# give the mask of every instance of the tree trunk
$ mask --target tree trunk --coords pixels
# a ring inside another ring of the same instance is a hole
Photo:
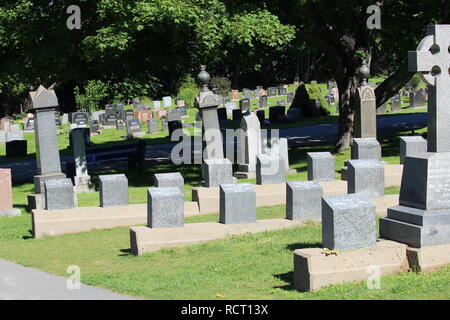
[[[377,108],[381,106],[386,102],[394,95],[402,89],[414,75],[416,73],[408,71],[408,64],[404,62],[396,72],[384,81],[377,87],[375,91],[376,97],[377,103],[376,101]]]
[[[336,152],[340,152],[347,149],[351,146],[353,140],[354,122],[354,118],[355,110],[354,105],[355,97],[357,93],[357,85],[358,81],[355,75],[351,76],[347,76],[342,79],[337,80],[337,82],[340,94],[339,105],[339,110],[340,114],[339,119],[339,139],[336,146]]]

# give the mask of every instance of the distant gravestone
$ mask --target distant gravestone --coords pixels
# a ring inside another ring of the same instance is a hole
[[[368,75],[360,75],[361,86],[358,89],[358,93],[356,97],[355,126],[355,138],[372,138],[377,137],[376,113],[376,100],[375,93],[374,89],[367,84],[367,79],[363,77]]]
[[[74,188],[71,179],[58,179],[52,180],[45,181],[45,210],[57,210],[70,209],[75,208],[75,201]]]
[[[260,154],[262,149],[261,132],[261,128],[259,120],[255,114],[251,113],[244,115],[241,121],[241,127],[243,136],[241,137],[240,142],[238,146],[238,157],[239,171],[246,173],[256,173],[256,157]]]
[[[227,110],[224,108],[219,108],[217,109],[219,122],[221,122],[227,120]]]
[[[315,152],[311,153],[307,153],[307,160],[308,180],[313,181],[332,181],[336,179],[336,161],[332,154],[328,152]]]
[[[123,110],[121,114],[121,120],[123,120],[125,122],[129,120],[134,119],[134,114],[133,110],[127,109],[129,110]]]
[[[295,97],[295,93],[293,92],[289,92],[287,95],[287,102],[288,104],[292,104],[293,101]]]
[[[34,131],[35,127],[35,119],[33,118],[26,118],[24,125],[24,130],[27,131]]]
[[[99,133],[100,131],[100,126],[98,121],[96,120],[91,120],[89,123],[90,129],[90,133],[92,134]]]
[[[11,216],[17,216],[21,214],[20,209],[13,208],[13,195],[12,188],[11,169],[0,169],[0,217]]]
[[[391,100],[391,112],[397,112],[401,111],[401,94],[399,93],[395,95],[394,95]]]
[[[173,136],[171,135],[177,130],[179,130],[183,128],[182,122],[181,115],[180,111],[177,109],[174,109],[170,110],[167,117],[168,125],[169,136]]]
[[[159,120],[154,118],[152,118],[147,121],[149,132],[151,134],[157,133],[159,130]]]
[[[127,132],[127,137],[130,138],[136,138],[141,137],[145,135],[145,132],[142,132],[140,126],[140,121],[137,119],[131,119],[126,122]]]
[[[114,113],[105,113],[104,117],[103,118],[103,125],[108,126],[115,126],[118,119],[118,115]]]
[[[252,90],[245,88],[243,90],[243,96],[244,98],[249,100],[253,97],[253,93]]]
[[[285,106],[274,106],[269,108],[269,121],[272,122],[278,122],[282,121],[285,117]]]
[[[278,87],[278,94],[279,96],[283,96],[287,95],[287,89],[284,87]]]
[[[359,195],[354,195],[332,196],[323,197],[322,206],[322,247],[332,250],[352,250],[376,246],[376,207],[367,199]]]
[[[170,107],[172,104],[172,97],[168,96],[164,97],[163,96],[163,101],[164,107]]]
[[[247,99],[241,99],[239,102],[239,107],[242,113],[244,113],[250,110],[250,100],[246,98]]]
[[[187,110],[186,106],[178,106],[177,109],[179,110],[181,117],[185,117],[189,116],[187,114]]]
[[[285,173],[286,169],[284,160],[277,152],[272,154],[261,154],[257,156],[256,172],[257,184],[259,185],[272,184],[283,183],[285,180]]]
[[[267,90],[267,94],[269,97],[273,97],[277,95],[277,88],[275,87],[269,87]]]
[[[268,97],[265,95],[261,95],[263,96],[260,96],[259,100],[260,108],[267,108],[268,104]]]
[[[237,108],[236,104],[229,102],[231,103],[226,103],[225,106],[227,113],[227,117],[229,118],[233,118],[233,110],[236,110]]]
[[[116,130],[119,131],[125,130],[125,124],[123,120],[117,120],[116,123]]]

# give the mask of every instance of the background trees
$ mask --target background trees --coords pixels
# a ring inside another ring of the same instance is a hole
[[[367,0],[266,0],[262,1],[212,0],[78,0],[82,15],[82,30],[69,30],[66,26],[67,15],[66,8],[74,2],[67,0],[11,0],[0,3],[0,114],[18,113],[29,89],[42,83],[48,86],[55,82],[63,109],[70,111],[76,107],[74,90],[77,86],[82,93],[89,81],[107,85],[106,100],[124,100],[137,96],[160,97],[167,94],[177,95],[182,80],[189,74],[196,75],[200,63],[207,64],[211,75],[230,78],[233,88],[275,85],[281,83],[291,83],[295,80],[309,81],[314,80],[323,81],[333,78],[337,81],[341,94],[340,104],[341,114],[340,122],[341,134],[338,149],[347,148],[352,141],[353,103],[357,84],[356,73],[363,57],[371,63],[373,73],[384,73],[391,76],[376,90],[379,106],[407,82],[412,75],[406,69],[406,51],[415,49],[427,24],[449,22],[450,4],[444,0],[412,1],[380,0],[382,11],[382,30],[369,30],[366,25],[367,15],[366,8],[375,2]]]

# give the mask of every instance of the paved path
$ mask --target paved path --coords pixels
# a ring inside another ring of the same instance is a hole
[[[91,286],[81,285],[80,289],[69,290],[67,286],[67,279],[8,262],[0,259],[0,300],[130,300],[132,298],[111,292]]]

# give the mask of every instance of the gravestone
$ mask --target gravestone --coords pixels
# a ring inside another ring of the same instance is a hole
[[[89,117],[88,113],[84,112],[76,112],[72,114],[72,124],[74,124],[81,127],[82,126],[87,126],[87,125],[89,122]]]
[[[267,93],[268,97],[273,97],[277,95],[277,88],[275,87],[270,87],[267,89]]]
[[[233,184],[233,174],[232,163],[226,158],[224,159],[206,159],[202,165],[202,174],[204,181],[204,186],[210,188],[214,187],[218,187],[222,184]]]
[[[161,123],[163,131],[165,132],[169,132],[169,127],[167,119],[161,119]]]
[[[289,92],[287,95],[287,102],[288,104],[292,104],[292,103],[294,100],[295,96],[295,92]]]
[[[158,133],[159,129],[159,120],[155,118],[152,118],[147,121],[150,135],[151,134]]]
[[[423,137],[419,136],[415,136],[411,137],[400,137],[400,163],[404,165],[406,157],[414,157],[419,155],[424,154],[427,152],[427,142]]]
[[[35,125],[35,119],[33,118],[26,118],[24,125],[24,130],[27,131],[34,131]]]
[[[268,99],[266,95],[261,95],[263,96],[260,96],[259,100],[260,108],[267,108],[268,104]]]
[[[282,100],[278,100],[277,102],[277,106],[281,106],[285,107],[286,105],[286,101]]]
[[[163,102],[159,101],[153,101],[154,109],[155,112],[159,111],[161,108],[161,103]]]
[[[386,114],[387,110],[387,107],[385,102],[384,104],[377,108],[376,114],[378,115],[385,114]]]
[[[17,216],[21,214],[20,209],[13,208],[12,180],[11,179],[11,169],[5,169],[1,168],[0,171],[0,217],[11,216]]]
[[[64,113],[62,117],[62,125],[65,125],[69,123],[69,114],[65,113]],[[95,119],[98,120],[100,119]]]
[[[399,93],[395,95],[394,95],[391,100],[391,112],[397,112],[401,111],[401,94]]]
[[[100,126],[98,121],[96,120],[92,120],[89,122],[90,130],[90,135],[95,134],[100,132]]]
[[[381,161],[381,146],[379,142],[374,138],[355,138],[352,145],[351,150],[351,158],[355,160],[371,160],[369,159]]]
[[[241,184],[226,184],[220,185],[220,223],[225,224],[231,224],[254,223],[256,222],[256,192],[254,188],[251,184],[243,183]]]
[[[388,209],[388,217],[380,220],[380,233],[381,237],[403,243],[415,248],[450,243],[450,194],[447,189],[450,182],[450,131],[449,127],[450,119],[449,105],[450,97],[450,75],[447,71],[449,67],[450,25],[435,25],[427,27],[427,35],[420,43],[416,52],[408,52],[409,72],[419,72],[422,77],[429,84],[427,153],[411,157],[407,157],[404,166],[401,186],[399,206]]]
[[[85,134],[84,129],[73,129],[71,133],[72,138],[72,142],[73,152],[75,164],[75,178],[74,176],[75,192],[80,193],[91,192],[96,191],[92,188],[91,179],[88,173],[85,145]]]
[[[299,108],[290,107],[286,115],[286,119],[292,121],[296,121],[300,120],[302,114],[302,110]]]
[[[149,228],[159,228],[180,227],[184,227],[184,194],[177,188],[148,188],[148,222],[147,224]]]
[[[227,120],[227,110],[224,108],[219,108],[217,109],[219,122],[221,122]]]
[[[352,250],[376,246],[376,207],[367,199],[359,195],[354,194],[350,195],[332,196],[323,197],[322,204],[322,247],[332,250]]]
[[[116,130],[119,131],[125,130],[125,124],[123,120],[117,120],[116,123]]]
[[[0,118],[1,130],[6,132],[10,131],[10,126],[13,122],[13,119],[9,117],[5,117],[1,119]]]
[[[201,66],[201,70],[197,77],[198,81],[201,85],[199,96],[195,99],[195,106],[200,110],[202,117],[204,131],[202,140],[206,142],[205,149],[203,153],[204,159],[224,159],[223,139],[219,123],[217,111],[218,106],[223,103],[223,99],[218,95],[213,93],[208,87],[210,76],[206,71],[206,66]]]
[[[131,119],[126,122],[127,124],[127,138],[132,139],[134,139],[140,137],[145,136],[145,132],[143,132],[141,131],[140,122],[138,119]]]
[[[187,108],[184,106],[178,106],[177,109],[179,110],[181,117],[185,117],[189,116],[187,114]]]
[[[286,219],[293,220],[321,220],[322,210],[322,203],[323,189],[317,182],[309,181],[291,181],[286,183]]]
[[[356,106],[355,114],[354,135],[357,138],[377,138],[376,108],[376,101],[375,92],[373,88],[369,86],[367,81],[370,74],[370,70],[364,61],[358,73],[360,84],[356,98],[355,106]]]
[[[278,87],[278,95],[281,96],[287,95],[287,89],[284,87]]]
[[[336,179],[336,161],[332,154],[328,152],[312,152],[307,154],[307,160],[308,180],[313,181],[332,181]]]
[[[65,179],[66,175],[61,172],[61,166],[58,141],[56,131],[55,114],[55,110],[58,105],[58,100],[54,91],[45,89],[42,85],[36,91],[32,91],[29,95],[31,102],[30,104],[33,111],[36,112],[35,118],[36,122],[35,132],[36,142],[36,175],[34,176],[35,194],[28,196],[28,209],[43,209],[45,202],[45,193],[44,182],[51,180],[56,180]]]
[[[239,102],[239,107],[242,113],[244,113],[250,110],[250,100],[248,99],[241,99]]]
[[[121,120],[123,120],[125,122],[129,120],[134,119],[134,114],[133,110],[129,109],[125,110],[123,110],[121,114]]]
[[[232,120],[235,121],[241,121],[242,119],[242,115],[243,117],[242,111],[239,109],[233,109],[232,112]]]
[[[233,110],[236,110],[237,108],[236,104],[234,103],[226,103],[225,106],[227,113],[227,117],[229,118],[233,118]]]
[[[235,175],[238,177],[240,176],[249,178],[256,176],[256,158],[261,152],[262,147],[260,123],[256,115],[252,113],[249,113],[244,115],[241,121],[241,135],[239,140],[238,151],[238,162],[239,172]]]
[[[118,113],[121,114],[123,112],[124,108],[124,103],[120,102],[116,104],[116,108]]]
[[[154,183],[155,187],[160,188],[178,188],[184,195],[184,179],[180,172],[176,172],[174,173],[173,173],[154,174]]]
[[[285,117],[285,106],[274,106],[269,108],[269,120],[272,124],[272,122],[277,122],[282,121]]]
[[[23,157],[27,156],[27,140],[14,140],[10,141],[7,141],[6,144],[5,149],[6,157],[9,158],[19,157]]]
[[[350,160],[348,163],[347,181],[348,185],[348,193],[352,194],[356,193],[369,198],[376,198],[384,196],[385,190],[384,164],[382,162],[374,160]]]
[[[285,161],[277,152],[272,154],[261,154],[257,156],[256,173],[257,185],[273,184],[282,183],[285,181],[285,173],[286,169],[285,165]]]
[[[136,119],[141,123],[147,123],[148,120],[153,117],[152,114],[153,113],[149,110],[141,110],[139,111],[135,111],[135,119]]]
[[[124,174],[116,174],[112,175],[98,175],[99,183],[100,203],[100,207],[124,206],[128,206],[128,180]]]
[[[247,99],[245,100],[249,100],[253,97],[253,93],[252,90],[245,88],[243,90],[243,94],[244,100]],[[242,111],[242,108],[241,109]]]
[[[113,113],[105,113],[103,116],[103,125],[106,126],[115,126],[117,121],[119,118],[117,114]]]
[[[23,131],[16,130],[14,129],[15,130],[6,131],[5,134],[5,141],[7,142],[19,140],[24,140]]]
[[[259,120],[261,125],[264,124],[265,118],[265,111],[263,110],[257,110],[256,112],[256,116],[257,116]]]
[[[51,180],[45,181],[45,210],[58,210],[71,209],[75,208],[75,199],[74,188],[71,179],[59,179],[55,180]]]
[[[177,130],[179,130],[183,128],[182,123],[181,114],[179,110],[177,109],[173,109],[168,112],[167,120],[168,122],[168,126],[169,136],[173,136],[171,135]]]
[[[172,98],[169,96],[165,96],[167,97],[163,97],[163,104],[165,108],[166,106],[166,108],[171,106],[172,104]]]

